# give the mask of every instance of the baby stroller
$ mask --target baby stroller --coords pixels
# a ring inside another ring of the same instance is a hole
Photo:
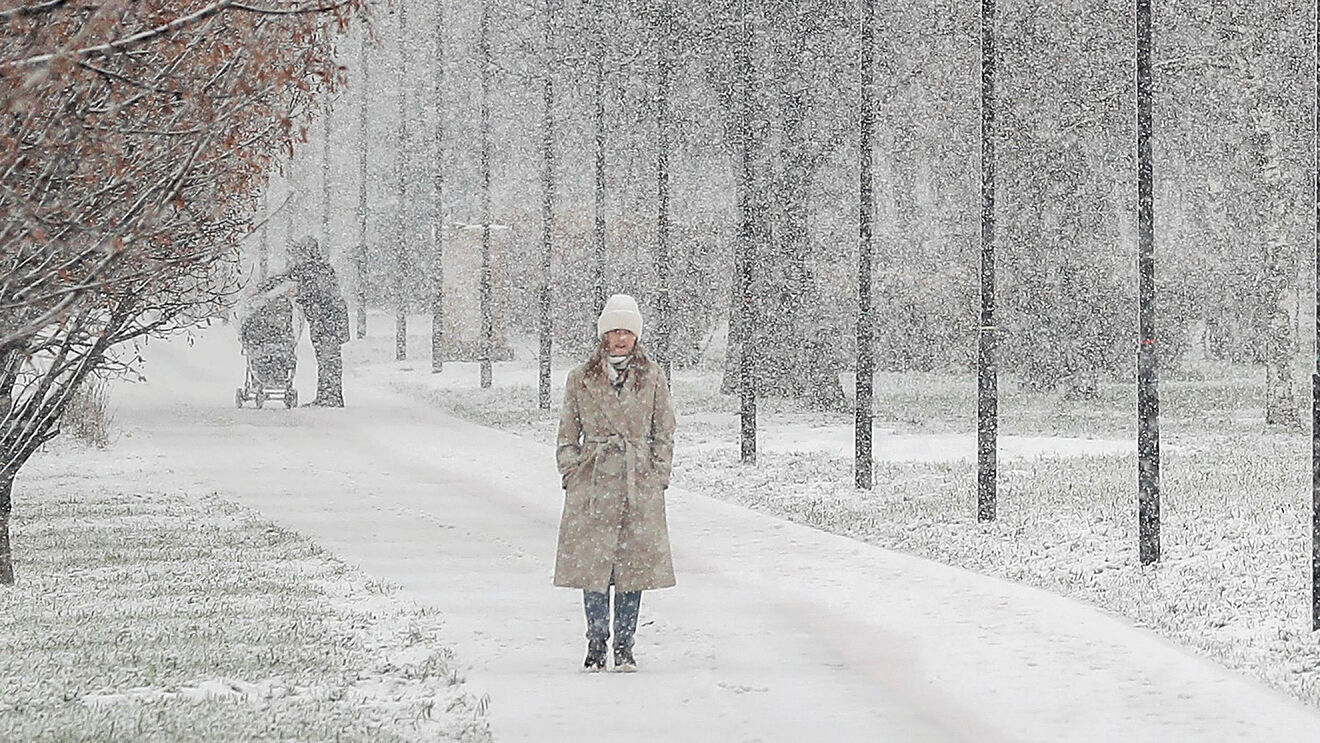
[[[268,400],[282,400],[287,409],[297,406],[297,392],[293,385],[296,368],[296,338],[294,327],[292,302],[287,296],[277,295],[266,300],[254,309],[252,313],[241,322],[239,335],[247,365],[244,386],[236,389],[235,400],[237,407],[242,408],[246,401],[253,401],[258,409]]]

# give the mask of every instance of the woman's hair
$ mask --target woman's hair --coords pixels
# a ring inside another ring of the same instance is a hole
[[[628,364],[628,382],[635,391],[640,389],[644,380],[648,358],[639,340],[633,347]],[[602,338],[586,361],[585,376],[605,378],[605,364],[609,363],[605,340]]]

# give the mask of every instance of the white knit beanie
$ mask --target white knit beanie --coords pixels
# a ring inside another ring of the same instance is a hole
[[[597,321],[598,338],[603,338],[606,333],[612,330],[621,329],[629,330],[640,340],[643,327],[643,320],[636,301],[633,297],[623,294],[615,294],[608,299]]]

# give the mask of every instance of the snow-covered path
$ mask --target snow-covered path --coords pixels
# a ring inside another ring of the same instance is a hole
[[[551,450],[539,443],[460,421],[357,377],[346,384],[350,409],[234,410],[231,394],[243,371],[232,329],[220,326],[195,343],[153,343],[144,353],[151,382],[119,388],[114,395],[124,455],[143,461],[143,476],[192,492],[221,492],[308,536],[373,575],[402,585],[446,617],[446,643],[470,669],[469,686],[489,694],[493,730],[498,741],[576,741],[616,734],[633,741],[1224,741],[1313,740],[1320,737],[1320,714],[1093,609],[1045,593],[924,561],[774,519],[693,493],[670,492],[670,517],[679,587],[645,594],[637,652],[642,671],[631,676],[579,672],[584,644],[579,594],[549,586],[560,497]]]

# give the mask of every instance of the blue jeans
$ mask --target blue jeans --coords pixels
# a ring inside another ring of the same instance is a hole
[[[614,591],[614,646],[630,650],[633,646],[635,633],[638,621],[642,591],[622,592]],[[607,643],[610,637],[610,588],[605,592],[584,591],[584,605],[587,623],[587,639],[592,642]]]

